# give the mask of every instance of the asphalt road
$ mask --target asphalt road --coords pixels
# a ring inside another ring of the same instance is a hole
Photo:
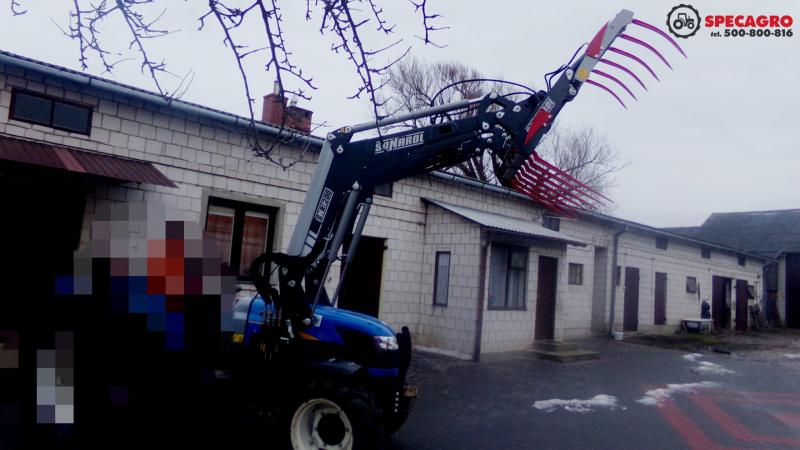
[[[414,410],[406,425],[386,442],[389,449],[474,449],[611,448],[615,449],[734,448],[800,448],[800,378],[795,368],[737,359],[735,355],[704,354],[693,361],[684,358],[685,352],[596,339],[580,342],[581,347],[601,352],[601,360],[571,364],[561,364],[535,359],[524,351],[490,357],[478,364],[418,353],[412,363],[411,381],[419,386],[419,396]],[[554,399],[595,399],[588,404],[569,405],[569,410],[552,402],[540,402]],[[685,386],[701,382],[700,387]]]

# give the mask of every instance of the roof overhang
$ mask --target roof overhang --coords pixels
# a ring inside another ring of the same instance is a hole
[[[479,225],[483,228],[511,235],[527,238],[557,242],[578,246],[587,246],[588,244],[559,232],[551,230],[531,221],[465,207],[429,198],[422,198],[426,202],[435,205]]]
[[[0,160],[4,160],[63,170],[70,172],[97,176],[125,181],[130,181],[172,187],[177,187],[174,183],[149,162],[130,159],[112,155],[96,153],[53,144],[0,135]]]

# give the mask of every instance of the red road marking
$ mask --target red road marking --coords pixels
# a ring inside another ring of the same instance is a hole
[[[771,436],[758,435],[752,432],[732,416],[723,410],[716,404],[712,398],[700,396],[696,396],[691,398],[694,403],[723,429],[733,437],[739,440],[749,442],[757,442],[774,444],[792,446],[800,446],[800,439]],[[778,401],[778,399],[773,399],[772,402]]]
[[[780,413],[774,412],[770,414],[779,421],[789,426],[800,430],[800,414],[790,413]]]
[[[721,446],[714,442],[690,419],[671,401],[666,401],[658,408],[664,417],[681,436],[692,449],[723,449],[728,447]]]

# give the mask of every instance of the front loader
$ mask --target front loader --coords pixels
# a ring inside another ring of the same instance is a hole
[[[371,208],[375,186],[455,165],[489,151],[502,161],[497,179],[557,213],[568,215],[596,208],[607,198],[541,158],[535,150],[563,107],[575,98],[585,84],[603,89],[625,106],[619,95],[599,80],[609,80],[635,98],[633,91],[617,77],[629,76],[646,90],[640,76],[619,61],[632,60],[657,79],[655,71],[641,57],[615,45],[623,41],[634,48],[643,47],[669,66],[657,48],[625,32],[631,24],[664,37],[683,55],[678,44],[658,28],[633,18],[633,13],[624,9],[596,33],[581,53],[547,77],[547,90],[513,95],[489,94],[482,98],[464,100],[359,125],[343,127],[326,135],[315,172],[286,253],[265,253],[254,261],[251,271],[259,296],[238,301],[233,309],[236,328],[231,352],[242,357],[234,358],[234,379],[273,380],[283,388],[262,399],[278,410],[295,449],[376,449],[383,435],[399,430],[410,413],[417,390],[405,382],[411,358],[411,334],[406,326],[399,333],[375,318],[335,307]],[[387,134],[390,125],[428,117],[428,125]],[[323,287],[335,262],[341,263],[341,277],[332,293]],[[355,139],[356,135],[377,131],[377,136]]]

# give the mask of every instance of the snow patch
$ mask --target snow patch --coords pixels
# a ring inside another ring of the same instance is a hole
[[[701,361],[698,366],[692,369],[693,372],[703,375],[721,375],[734,374],[735,371],[728,369],[723,366],[710,362],[705,361]]]
[[[796,353],[792,354],[784,354],[785,357],[791,359],[800,359],[800,353]]]
[[[684,359],[688,361],[695,362],[699,359],[703,357],[703,354],[697,353],[692,353],[690,354],[686,354],[682,356],[683,358]]]
[[[604,408],[615,409],[619,407],[616,397],[604,394],[599,394],[589,399],[573,399],[569,400],[559,399],[555,399],[536,401],[533,405],[534,408],[548,412],[552,412],[560,407],[569,412],[585,413],[593,411],[596,408]]]
[[[647,405],[658,406],[665,401],[669,400],[674,394],[681,393],[693,393],[700,388],[712,388],[721,387],[718,383],[707,381],[702,381],[704,382],[680,384],[668,384],[666,388],[660,388],[647,391],[643,397],[637,400],[637,402]]]

